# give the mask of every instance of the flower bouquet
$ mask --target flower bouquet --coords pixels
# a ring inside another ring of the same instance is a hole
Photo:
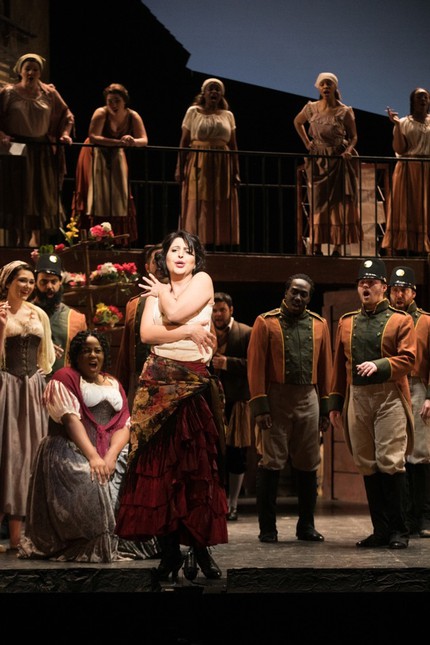
[[[105,284],[114,282],[118,282],[120,278],[118,271],[114,264],[110,262],[106,262],[97,266],[96,270],[93,270],[90,275],[90,282],[94,284]]]
[[[89,240],[93,240],[98,242],[102,242],[114,237],[114,233],[113,233],[111,224],[108,222],[103,222],[99,225],[96,225],[90,228],[88,238]]]
[[[63,275],[63,284],[69,287],[80,287],[85,286],[86,282],[86,277],[84,273],[80,273],[64,272]]]
[[[117,268],[123,282],[129,282],[134,283],[140,280],[140,275],[138,272],[136,264],[133,261],[128,263],[118,264],[113,265]]]
[[[123,315],[116,306],[112,305],[107,305],[101,302],[96,305],[95,313],[93,319],[93,321],[96,325],[101,326],[113,328],[115,325],[123,319]]]
[[[108,262],[98,265],[96,270],[92,271],[90,275],[90,280],[92,284],[107,284],[117,282],[121,282],[134,283],[138,281],[140,277],[135,263],[131,262],[122,264]]]

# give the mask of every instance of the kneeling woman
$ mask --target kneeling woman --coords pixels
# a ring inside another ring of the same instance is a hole
[[[150,344],[152,350],[144,365],[134,403],[132,415],[130,460],[116,528],[117,534],[128,539],[144,539],[155,534],[161,542],[163,553],[158,572],[160,579],[175,578],[183,562],[180,545],[192,546],[197,563],[207,578],[217,578],[222,574],[206,547],[227,542],[227,503],[219,472],[220,442],[222,438],[222,395],[217,380],[211,377],[207,368],[212,356],[215,337],[210,331],[214,292],[211,277],[204,270],[204,250],[197,236],[184,231],[178,231],[166,236],[157,260],[169,281],[164,285],[151,274],[145,280],[146,301],[141,324],[141,341]],[[183,571],[191,580],[193,566]]]
[[[109,346],[104,335],[94,330],[80,331],[72,340],[69,352],[71,367],[62,368],[54,373],[44,392],[44,401],[50,417],[49,434],[40,444],[35,460],[29,488],[25,536],[19,546],[19,557],[43,557],[63,561],[108,562],[123,559],[142,559],[153,556],[157,546],[155,540],[143,545],[125,542],[114,535],[115,523],[115,508],[118,497],[118,485],[128,452],[129,432],[129,409],[123,388],[114,377],[103,371],[109,363]]]

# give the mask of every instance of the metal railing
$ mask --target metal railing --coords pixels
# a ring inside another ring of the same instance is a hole
[[[317,215],[312,206],[314,188],[306,172],[305,163],[320,159],[309,155],[275,152],[240,151],[236,152],[203,150],[199,154],[238,154],[241,180],[239,187],[240,241],[239,246],[227,245],[220,249],[208,243],[207,250],[229,250],[249,254],[273,254],[304,255],[313,253],[312,232]],[[179,227],[181,208],[181,188],[174,177],[179,148],[150,146],[146,148],[125,148],[129,175],[129,185],[136,211],[138,231],[138,239],[132,246],[139,248],[162,239],[166,233]],[[394,157],[357,157],[355,162],[357,185],[356,204],[362,239],[350,244],[345,235],[342,239],[341,255],[356,257],[371,255],[418,255],[413,249],[405,249],[399,253],[393,248],[382,248],[389,208],[393,205],[393,172],[399,160]],[[70,217],[75,185],[75,170],[80,150],[84,144],[76,143],[66,149],[67,173],[62,186],[61,201],[67,221]],[[11,182],[7,169],[11,162],[19,165],[16,158],[3,154],[0,158],[0,229],[10,226],[10,221],[16,221],[12,212],[4,213],[7,191],[19,190]],[[415,219],[421,218],[420,226],[424,237],[428,236],[427,194],[423,189],[421,213],[415,213]],[[430,165],[430,158],[402,159],[402,163],[421,165],[423,178]],[[109,220],[113,212],[99,214],[98,221]],[[331,255],[331,242],[322,246],[324,255]],[[326,157],[322,159],[343,163],[343,158]],[[346,210],[346,192],[339,207]],[[412,193],[415,189],[412,184],[405,188]],[[418,254],[427,255],[425,249]],[[328,208],[333,207],[328,199]],[[62,241],[60,233],[58,241]]]

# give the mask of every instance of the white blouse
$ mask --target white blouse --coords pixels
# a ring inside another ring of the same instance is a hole
[[[157,355],[177,361],[181,361],[200,362],[208,364],[212,358],[213,352],[212,348],[206,350],[204,354],[201,354],[196,344],[191,340],[184,339],[179,341],[154,345],[152,351]],[[194,324],[203,321],[208,321],[204,328],[209,331],[211,327],[211,320],[213,303],[209,303],[205,307],[185,324]],[[168,323],[161,312],[160,313],[158,298],[156,298],[154,306],[153,319],[155,325],[163,325]]]
[[[62,423],[61,419],[66,414],[74,414],[81,419],[79,402],[75,395],[61,382],[54,379],[48,383],[43,395],[43,399],[49,414],[55,422]],[[123,400],[119,388],[119,383],[114,379],[108,379],[109,385],[99,385],[95,383],[86,382],[81,376],[80,385],[85,404],[89,407],[93,407],[102,401],[107,400],[117,413],[122,408]]]

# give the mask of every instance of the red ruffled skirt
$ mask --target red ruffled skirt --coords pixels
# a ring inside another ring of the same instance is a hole
[[[226,518],[227,506],[225,491],[221,483],[218,468],[218,430],[210,408],[203,394],[199,393],[183,400],[177,409],[156,433],[136,454],[127,473],[117,520],[116,533],[123,538],[138,540],[178,532],[180,544],[190,546],[211,546],[228,542]]]

